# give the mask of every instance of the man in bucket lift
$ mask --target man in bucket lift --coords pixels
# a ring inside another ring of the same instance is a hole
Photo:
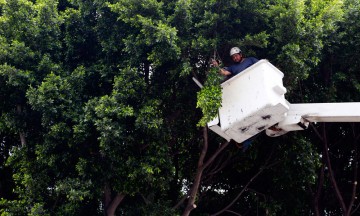
[[[257,58],[253,57],[249,57],[245,58],[242,53],[242,52],[239,47],[232,47],[230,51],[230,56],[234,64],[228,67],[222,68],[220,68],[218,63],[214,58],[212,61],[212,65],[219,68],[219,73],[227,77],[226,80],[238,74],[255,63],[259,61]],[[247,139],[249,140],[245,140],[242,144],[243,151],[246,151],[252,143],[252,139]]]
[[[222,68],[220,68],[218,62],[214,59],[212,60],[212,64],[214,67],[219,67],[219,74],[226,76],[228,78],[230,78],[234,76],[244,70],[258,61],[259,60],[253,57],[244,57],[239,47],[234,47],[230,49],[230,54],[231,58],[234,63],[234,64],[228,67]]]

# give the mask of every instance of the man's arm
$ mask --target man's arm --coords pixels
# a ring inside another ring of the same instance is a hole
[[[227,76],[232,75],[232,73],[222,68],[220,68],[218,62],[216,60],[212,60],[212,64],[213,66],[218,68],[219,69],[219,73],[222,75]]]
[[[232,74],[232,73],[224,69],[219,67],[219,73],[225,76],[228,76]]]

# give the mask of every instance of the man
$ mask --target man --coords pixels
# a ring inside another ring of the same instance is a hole
[[[249,57],[245,58],[243,55],[241,50],[237,47],[233,47],[230,51],[230,55],[234,63],[234,64],[228,67],[222,68],[218,68],[220,69],[219,73],[229,78],[236,75],[237,74],[244,70],[258,61],[259,60],[253,57]],[[213,66],[218,67],[219,67],[219,65],[217,61],[215,60],[212,61]]]

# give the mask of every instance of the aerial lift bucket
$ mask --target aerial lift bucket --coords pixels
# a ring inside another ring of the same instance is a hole
[[[267,135],[273,137],[285,134],[289,131],[303,130],[307,128],[310,122],[360,122],[360,103],[356,102],[350,103],[331,103],[297,104],[290,104],[285,98],[286,89],[283,85],[282,78],[285,75],[267,60],[261,60],[256,63],[232,78],[221,84],[222,90],[222,104],[217,117],[208,123],[208,127],[217,134],[229,141],[233,140],[240,143],[265,130]]]

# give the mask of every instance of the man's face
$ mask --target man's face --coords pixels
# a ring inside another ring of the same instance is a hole
[[[241,61],[242,57],[242,55],[238,53],[234,54],[231,56],[231,57],[233,61],[237,63]]]

